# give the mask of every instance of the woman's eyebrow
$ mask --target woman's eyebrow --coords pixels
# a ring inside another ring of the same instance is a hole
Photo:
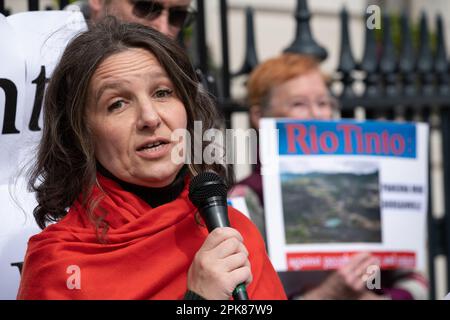
[[[126,79],[124,79],[119,82],[120,81],[109,81],[100,86],[95,96],[95,100],[97,104],[98,102],[106,90],[111,89],[120,89],[124,87],[123,83],[131,84],[130,83],[132,82]],[[166,81],[166,79],[170,81],[170,79],[167,74],[160,70],[156,70],[145,74],[146,75],[142,75],[143,77],[147,77],[153,81],[162,79]]]
[[[104,84],[98,89],[98,90],[95,96],[95,100],[97,104],[105,91],[109,89],[119,89],[123,87],[123,83],[121,82],[108,82]],[[129,81],[124,81],[127,82]]]

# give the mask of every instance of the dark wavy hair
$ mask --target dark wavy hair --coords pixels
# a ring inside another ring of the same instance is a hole
[[[108,17],[101,22],[90,26],[89,30],[76,36],[66,48],[59,63],[55,69],[47,89],[44,102],[44,113],[43,136],[38,148],[37,159],[29,171],[28,185],[30,190],[35,192],[38,204],[33,212],[38,225],[44,229],[49,222],[58,221],[67,214],[67,210],[80,195],[82,199],[87,199],[96,181],[96,161],[91,133],[87,125],[86,116],[87,97],[90,80],[98,66],[108,57],[132,48],[142,48],[153,54],[166,71],[186,109],[187,115],[187,129],[193,138],[194,121],[201,121],[203,131],[213,128],[221,129],[223,122],[217,111],[213,100],[199,83],[197,76],[185,51],[172,40],[155,30],[138,24],[122,23],[112,17]],[[233,182],[232,168],[224,164],[203,164],[188,164],[190,176],[205,170],[213,170],[222,176],[230,186]],[[90,203],[84,203],[89,212],[94,211]],[[191,154],[194,155],[192,142]]]

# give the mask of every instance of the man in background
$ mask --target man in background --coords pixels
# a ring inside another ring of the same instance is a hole
[[[78,6],[88,20],[95,22],[99,21],[103,18],[108,15],[114,16],[122,21],[138,23],[153,28],[174,39],[178,36],[181,30],[192,22],[195,14],[194,10],[190,7],[192,0],[87,0],[85,1],[77,1],[74,5]]]

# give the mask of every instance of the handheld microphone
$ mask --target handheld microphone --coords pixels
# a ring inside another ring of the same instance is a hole
[[[208,231],[210,232],[218,227],[229,227],[230,223],[228,218],[227,197],[227,185],[221,177],[215,173],[210,171],[202,172],[193,178],[189,187],[189,197],[192,203],[198,208],[199,212],[206,224]],[[233,298],[236,300],[248,300],[248,296],[246,290],[245,285],[242,283],[237,286],[233,292]]]

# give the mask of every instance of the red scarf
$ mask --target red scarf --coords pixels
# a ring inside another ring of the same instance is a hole
[[[182,299],[187,289],[187,273],[195,254],[204,242],[208,232],[206,228],[198,224],[195,218],[196,209],[188,198],[188,182],[179,197],[173,201],[152,209],[148,204],[137,196],[124,190],[115,182],[98,174],[98,181],[105,193],[94,214],[103,216],[105,211],[100,211],[100,206],[108,213],[104,219],[109,225],[105,243],[99,243],[94,226],[80,202],[76,201],[66,216],[58,223],[48,226],[43,232],[30,238],[24,264],[18,299]],[[286,299],[282,285],[266,254],[264,243],[256,227],[241,213],[230,207],[229,216],[231,225],[241,233],[248,251],[254,280],[247,288],[250,299]],[[95,186],[92,193],[94,197],[103,194],[100,188]]]

